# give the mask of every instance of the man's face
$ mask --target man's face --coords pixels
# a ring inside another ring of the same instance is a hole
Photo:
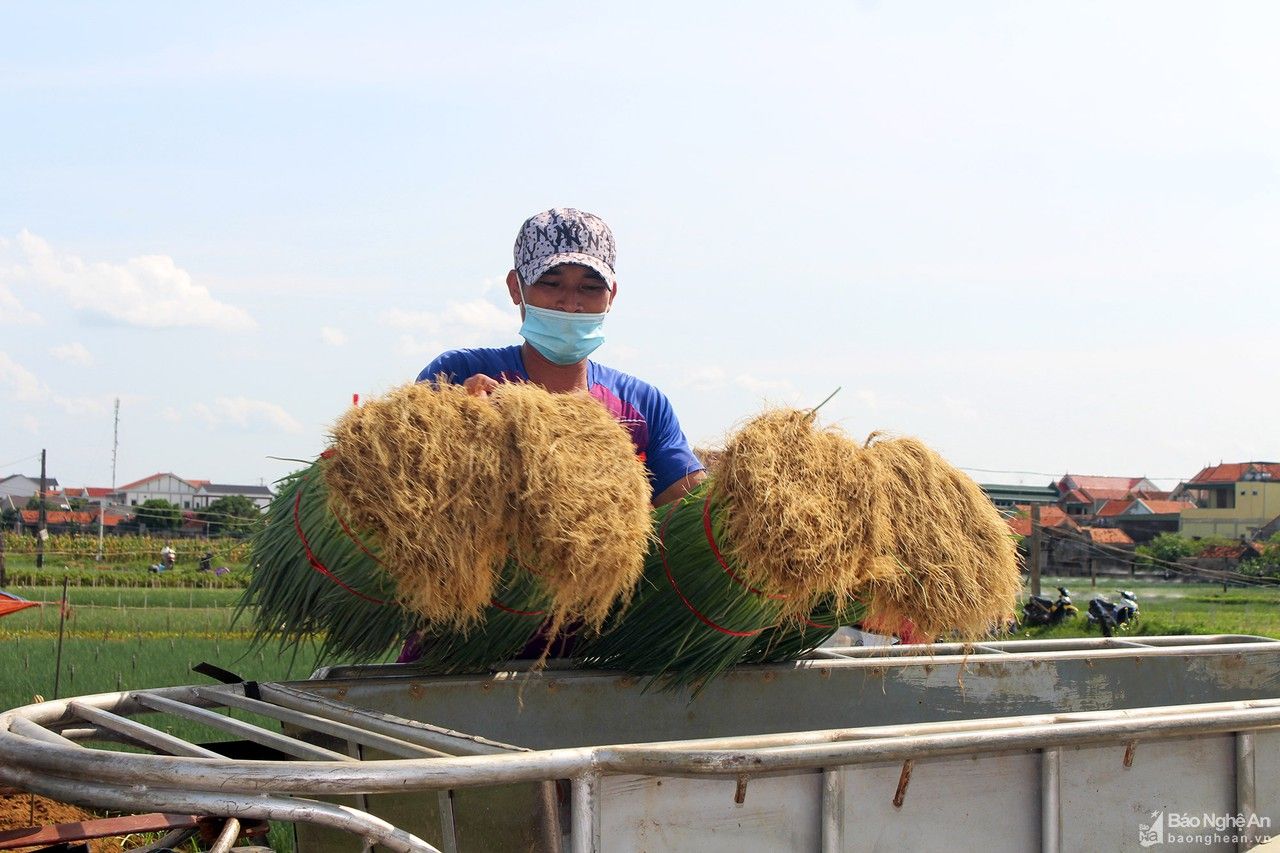
[[[609,308],[617,288],[611,288],[598,272],[584,265],[570,263],[558,265],[548,270],[536,282],[524,289],[524,301],[535,307],[572,313],[605,313]],[[521,304],[518,278],[514,270],[508,274],[507,282],[513,303]]]

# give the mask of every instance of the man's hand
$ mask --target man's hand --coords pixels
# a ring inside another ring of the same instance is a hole
[[[463,383],[463,387],[470,395],[480,397],[487,397],[498,387],[499,383],[491,377],[483,374],[476,374],[466,379]]]

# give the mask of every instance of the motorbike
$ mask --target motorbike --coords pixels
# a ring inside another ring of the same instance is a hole
[[[1069,618],[1075,618],[1078,614],[1078,609],[1072,602],[1069,591],[1061,585],[1058,589],[1059,595],[1056,600],[1040,595],[1030,596],[1023,608],[1022,625],[1027,626],[1055,625]]]
[[[1098,625],[1105,637],[1111,637],[1116,630],[1125,630],[1138,622],[1139,608],[1135,593],[1125,590],[1120,593],[1120,602],[1113,602],[1104,595],[1097,596],[1090,600],[1087,613],[1088,626]]]

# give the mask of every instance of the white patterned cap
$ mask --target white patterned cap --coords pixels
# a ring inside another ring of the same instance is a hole
[[[522,284],[527,286],[535,282],[552,267],[567,263],[582,264],[598,272],[611,287],[616,281],[614,270],[616,247],[612,232],[604,221],[593,214],[570,208],[556,208],[534,215],[525,221],[518,234],[514,246],[514,266]]]

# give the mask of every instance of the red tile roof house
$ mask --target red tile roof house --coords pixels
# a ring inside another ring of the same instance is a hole
[[[1160,499],[1135,498],[1128,500],[1106,502],[1095,518],[1095,526],[1122,529],[1135,543],[1144,544],[1162,533],[1175,533],[1179,531],[1182,511],[1195,506],[1188,501]]]
[[[1057,502],[1072,517],[1091,516],[1097,513],[1106,502],[1113,500],[1127,500],[1138,496],[1167,497],[1153,482],[1143,477],[1086,476],[1065,474],[1060,480],[1053,484],[1060,496]]]
[[[45,527],[50,534],[76,532],[84,532],[91,529],[96,530],[96,515],[90,512],[80,511],[46,510]],[[20,516],[24,531],[33,534],[37,531],[39,523],[39,510],[25,510],[20,511]]]
[[[1176,491],[1177,496],[1194,499],[1198,506],[1183,512],[1181,534],[1190,538],[1224,537],[1234,539],[1247,539],[1269,535],[1280,515],[1280,462],[1254,462],[1228,463],[1205,467],[1190,480],[1180,485]]]
[[[1242,563],[1255,559],[1263,553],[1265,546],[1254,542],[1240,542],[1242,543],[1209,546],[1193,558],[1187,561],[1203,569],[1222,571],[1238,571]]]

